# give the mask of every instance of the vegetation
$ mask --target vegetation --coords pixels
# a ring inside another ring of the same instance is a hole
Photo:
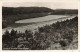
[[[3,12],[2,10],[4,16],[5,15],[13,15],[26,14],[37,13],[41,13],[50,12],[53,10],[45,7],[15,7],[17,8],[9,7],[3,7]]]
[[[45,50],[53,45],[54,45],[53,48],[56,49],[60,48],[65,49],[69,48],[69,46],[74,40],[76,37],[76,42],[78,42],[78,17],[76,16],[75,18],[68,20],[68,19],[64,21],[54,23],[50,25],[45,25],[44,27],[40,27],[37,29],[39,30],[34,33],[30,31],[26,30],[25,33],[17,32],[17,30],[12,29],[10,33],[7,29],[6,31],[2,36],[2,43],[3,45],[2,46],[3,50],[9,48],[7,49],[11,49],[10,50],[15,48],[16,49],[21,49],[19,48],[24,49],[28,50],[26,49],[33,50]],[[53,44],[56,44],[59,43],[60,47],[54,47],[55,45]]]
[[[2,24],[2,28],[4,28],[8,26],[8,27],[13,24],[15,24],[15,21],[25,19],[34,18],[44,16],[49,15],[46,13],[33,13],[29,14],[25,14],[21,15],[23,14],[19,15],[8,15],[10,16],[6,15],[3,15]]]
[[[2,18],[3,16],[2,21],[2,28],[6,28],[8,25],[8,27],[13,24],[15,24],[15,21],[24,19],[35,18],[45,16],[50,14],[54,15],[53,14],[59,15],[70,14],[77,14],[78,12],[78,10],[53,10],[49,8],[43,7],[15,7],[17,8],[11,7],[3,7],[2,10]]]
[[[10,25],[15,23],[15,21],[19,20],[32,18],[44,16],[49,15],[47,14],[53,10],[45,7],[19,7],[15,8],[11,7],[3,7],[2,10],[3,19],[2,22],[2,28],[4,28]]]
[[[58,9],[54,10],[51,14],[54,15],[58,14],[56,15],[69,15],[72,14],[70,15],[74,14],[78,14],[78,10],[76,9],[70,10],[72,9]]]

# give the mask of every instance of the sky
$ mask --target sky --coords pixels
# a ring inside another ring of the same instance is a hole
[[[54,0],[51,2],[40,2],[42,1],[38,2],[39,1],[35,2],[3,2],[3,6],[6,7],[47,7],[53,9],[78,9],[78,0]]]

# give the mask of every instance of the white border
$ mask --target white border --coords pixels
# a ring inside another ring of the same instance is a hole
[[[80,0],[77,0],[78,2],[78,50],[2,50],[2,3],[5,2],[52,2],[56,0],[5,0],[3,1],[4,0],[0,1],[0,52],[80,52],[80,37],[79,39],[80,35],[79,34],[80,34],[79,30],[80,32],[80,24],[79,20],[80,22],[79,16],[80,18],[80,13],[79,12],[80,12],[79,8],[80,10],[80,5],[79,7],[80,3]],[[60,1],[61,0],[59,0],[59,1]],[[65,1],[66,0],[64,0],[64,1]]]

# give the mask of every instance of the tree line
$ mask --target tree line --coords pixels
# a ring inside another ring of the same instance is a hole
[[[15,7],[17,8],[11,7],[3,7],[2,10],[2,15],[13,15],[26,14],[36,13],[40,13],[51,12],[52,10],[52,9],[44,7]]]

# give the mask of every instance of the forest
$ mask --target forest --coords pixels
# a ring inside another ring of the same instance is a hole
[[[5,15],[13,15],[26,14],[36,13],[40,13],[51,12],[52,10],[52,9],[44,7],[15,7],[17,8],[11,7],[3,7],[2,10],[2,14]]]
[[[78,10],[76,9],[72,10],[66,9],[58,9],[54,10],[46,7],[2,7],[2,28],[4,28],[8,27],[13,24],[15,24],[15,20],[16,21],[24,19],[36,18],[49,15],[67,15],[68,13],[68,15],[71,14],[78,14]],[[51,14],[49,14],[49,13],[50,13]]]
[[[55,15],[68,15],[73,14],[71,15],[75,14],[78,14],[78,10],[76,9],[57,9],[55,10],[50,14]]]
[[[2,10],[2,15],[18,15],[25,14],[38,13],[45,13],[52,12],[52,14],[57,14],[55,15],[63,14],[61,15],[66,14],[78,14],[78,10],[76,9],[54,9],[56,10],[45,7],[3,7]],[[4,17],[3,16],[3,18],[4,18]]]
[[[2,28],[9,27],[9,25],[16,23],[14,22],[19,20],[32,18],[40,17],[48,15],[48,13],[52,11],[53,10],[45,7],[16,7],[18,8],[10,7],[3,7],[2,10]]]
[[[37,31],[34,33],[29,30],[26,30],[25,33],[19,32],[16,30],[12,29],[10,33],[7,29],[6,31],[2,36],[2,45],[3,43],[2,48],[4,50],[8,50],[6,49],[15,50],[21,50],[19,49],[25,50],[23,49],[30,50],[45,50],[49,48],[53,50],[57,49],[58,50],[60,48],[63,50],[70,48],[71,50],[70,46],[74,48],[75,49],[79,48],[77,47],[79,46],[74,46],[75,44],[78,45],[78,17],[77,16],[75,17],[74,18],[69,20],[70,19],[68,19],[64,21],[58,22],[57,20],[57,22],[50,25],[46,25],[42,27],[38,27],[38,31]],[[59,44],[59,47],[55,46],[55,44]],[[53,48],[50,47],[53,45]]]

